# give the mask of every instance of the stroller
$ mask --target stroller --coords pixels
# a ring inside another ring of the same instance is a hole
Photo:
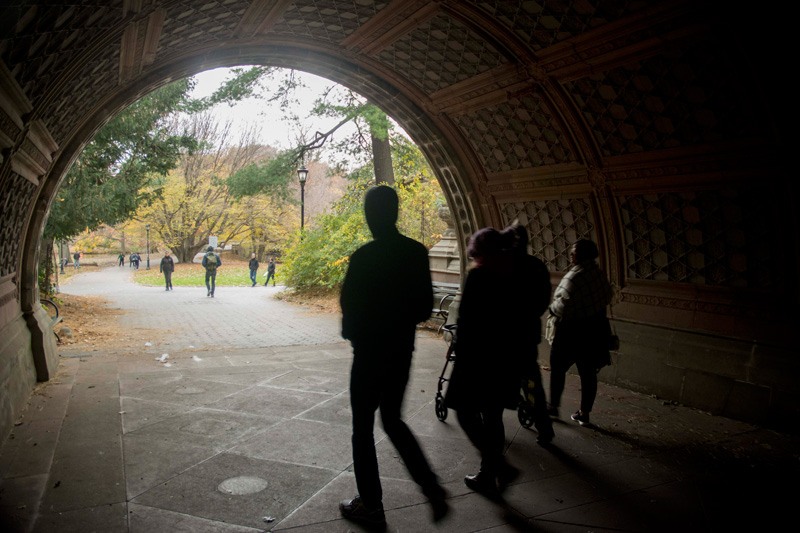
[[[444,384],[450,380],[445,377],[450,362],[455,364],[456,359],[456,355],[453,350],[453,345],[457,329],[456,323],[442,326],[443,336],[448,345],[448,355],[438,381],[437,392],[435,398],[435,411],[438,419],[444,423],[448,415],[448,410],[445,404],[444,396],[442,392]],[[521,379],[521,395],[517,409],[518,420],[523,427],[530,428],[533,424],[533,405],[534,399],[533,392],[534,382],[527,379]]]

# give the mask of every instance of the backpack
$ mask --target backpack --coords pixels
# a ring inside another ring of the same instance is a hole
[[[217,267],[217,257],[213,252],[209,252],[206,256],[206,267],[205,267],[207,271],[216,271]]]

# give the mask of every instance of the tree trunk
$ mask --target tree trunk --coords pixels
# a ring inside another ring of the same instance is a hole
[[[47,297],[52,295],[53,258],[53,239],[43,238],[41,244],[39,270],[43,269],[44,275],[44,279],[40,278],[43,286],[39,286],[39,291]]]
[[[388,128],[384,127],[379,129],[370,124],[370,128],[373,158],[373,164],[375,172],[376,184],[383,184],[391,186],[395,184],[395,180],[392,163],[391,149],[388,132]]]

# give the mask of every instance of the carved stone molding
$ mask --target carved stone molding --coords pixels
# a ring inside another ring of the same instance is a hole
[[[778,163],[769,147],[756,145],[749,143],[726,143],[714,145],[665,150],[643,154],[635,154],[605,158],[603,170],[607,183],[615,193],[630,192],[650,192],[662,190],[673,190],[677,187],[697,188],[730,183],[751,181],[757,176],[761,179],[772,181],[780,178]]]
[[[438,91],[430,95],[433,106],[436,112],[442,112],[454,116],[466,113],[508,101],[510,96],[518,96],[535,89],[537,81],[529,76],[528,70],[516,64],[506,64]]]
[[[234,30],[234,36],[239,38],[248,39],[268,32],[291,4],[292,0],[254,0],[251,4]]]
[[[603,171],[592,165],[588,168],[587,172],[587,176],[588,180],[597,194],[605,194],[606,177]]]
[[[368,55],[375,56],[398,39],[435,16],[440,9],[439,2],[426,0],[393,0],[388,6],[340,43],[343,47]]]
[[[119,66],[119,84],[129,81],[146,67],[155,61],[158,46],[167,12],[164,8],[151,8],[146,11],[141,11],[141,5],[131,7],[132,19],[128,26],[124,29],[121,40]]]
[[[581,78],[595,72],[605,70],[653,55],[675,40],[684,40],[693,35],[700,35],[708,28],[708,24],[695,23],[697,4],[683,0],[660,3],[651,8],[632,15],[623,20],[610,23],[549,47],[538,56],[542,68],[552,77],[560,82]]]
[[[587,170],[583,165],[576,163],[563,164],[488,174],[488,191],[499,199],[521,199],[520,193],[527,193],[521,197],[525,199],[550,198],[569,196],[587,196],[591,191],[591,186],[587,177]]]
[[[704,313],[739,317],[751,319],[758,318],[767,319],[779,317],[778,313],[770,313],[762,308],[726,303],[712,302],[689,299],[642,294],[634,294],[623,291],[620,298],[621,303],[626,303],[681,310],[686,311],[695,311]]]

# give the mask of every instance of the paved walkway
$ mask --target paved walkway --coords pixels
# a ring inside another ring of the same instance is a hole
[[[284,288],[259,285],[255,287],[217,287],[214,298],[207,298],[205,287],[177,287],[172,291],[165,291],[163,286],[151,287],[139,286],[132,282],[132,270],[126,266],[109,268],[98,272],[77,275],[61,288],[67,294],[102,296],[111,301],[113,306],[131,311],[120,320],[123,326],[159,329],[165,332],[160,343],[175,349],[220,347],[229,348],[254,348],[264,346],[281,346],[328,343],[341,341],[338,318],[274,300],[272,296]],[[150,339],[142,339],[142,345]]]
[[[0,530],[48,532],[247,532],[251,531],[342,532],[363,530],[339,518],[337,502],[356,493],[350,455],[348,379],[351,350],[336,338],[338,317],[313,314],[265,298],[271,289],[220,289],[218,298],[207,300],[202,290],[176,289],[173,293],[127,285],[122,274],[107,272],[76,279],[68,290],[99,294],[132,311],[125,320],[168,327],[171,346],[153,345],[151,354],[64,353],[57,378],[36,392],[16,429],[0,450]],[[506,411],[507,458],[524,473],[506,492],[504,503],[491,502],[463,486],[463,475],[478,471],[479,459],[452,416],[444,424],[435,418],[433,400],[444,351],[443,341],[424,335],[419,338],[403,413],[450,495],[451,515],[437,527],[429,522],[430,509],[379,427],[375,431],[390,531],[494,532],[724,531],[796,529],[781,519],[793,508],[799,449],[798,439],[601,384],[592,429],[570,423],[567,407],[557,423],[554,445],[545,449],[535,444],[536,432],[519,427],[514,411]],[[579,394],[577,378],[568,375],[564,406],[577,405]],[[248,330],[263,328],[261,342],[247,336]],[[228,332],[246,320],[255,326]],[[167,350],[171,356],[163,363],[155,358]],[[182,309],[191,314],[190,323],[181,317]]]

